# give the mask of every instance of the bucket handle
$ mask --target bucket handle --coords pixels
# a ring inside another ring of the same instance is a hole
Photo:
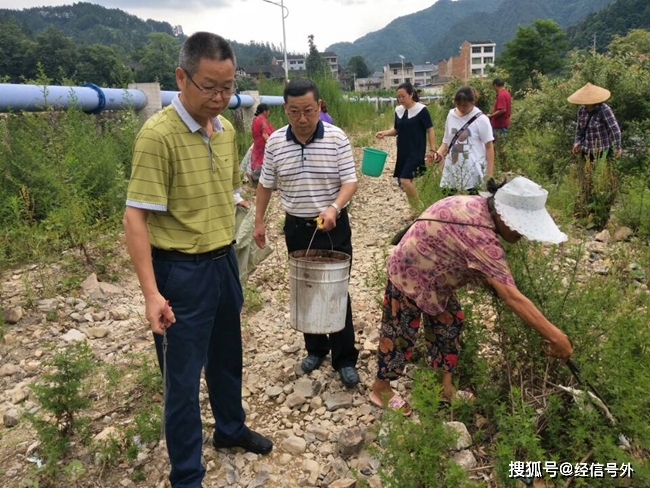
[[[319,229],[317,225],[312,236],[309,243],[305,256],[308,256],[309,252],[310,249],[316,234]],[[329,231],[327,231],[327,235],[330,241],[332,252],[334,249],[333,242],[331,237],[329,233]]]

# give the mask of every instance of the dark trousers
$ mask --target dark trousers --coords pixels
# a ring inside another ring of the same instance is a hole
[[[199,399],[201,371],[204,367],[211,408],[215,421],[215,437],[222,439],[236,438],[244,433],[245,414],[241,403],[242,373],[242,348],[240,314],[243,298],[235,254],[232,246],[226,255],[217,259],[194,262],[184,262],[154,259],[153,264],[158,290],[169,301],[177,320],[167,331],[168,345],[166,355],[167,380],[166,385],[167,395],[164,416],[167,445],[171,466],[170,481],[173,488],[199,488],[205,473],[201,460],[203,438]],[[155,334],[155,343],[161,370],[163,366],[162,336]]]
[[[324,357],[331,351],[333,368],[337,370],[347,366],[355,366],[359,354],[355,346],[355,336],[352,318],[351,301],[348,293],[345,327],[342,331],[330,334],[304,334],[305,343],[308,354]],[[336,227],[328,232],[317,231],[311,245],[311,249],[333,250],[345,253],[352,257],[351,231],[347,211],[343,209],[337,221]],[[310,220],[297,218],[287,214],[284,227],[286,245],[289,253],[294,251],[307,249],[316,229],[315,222]]]

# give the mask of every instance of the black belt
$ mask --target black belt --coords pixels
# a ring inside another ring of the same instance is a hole
[[[295,224],[304,226],[309,227],[315,227],[317,224],[316,220],[318,216],[312,217],[306,217],[308,218],[296,216],[286,213],[286,219],[287,221]],[[343,208],[337,217],[337,221],[344,213],[347,213],[347,207]]]
[[[186,253],[174,250],[163,250],[158,248],[152,247],[152,259],[166,261],[175,261],[192,262],[208,260],[213,260],[221,258],[227,255],[233,243],[204,253],[192,254]]]

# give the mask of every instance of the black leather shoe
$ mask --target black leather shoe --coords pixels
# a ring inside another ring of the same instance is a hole
[[[359,383],[360,379],[356,369],[354,366],[345,366],[338,370],[341,380],[346,387],[351,387],[355,386]]]
[[[310,354],[308,354],[301,363],[301,367],[304,373],[309,374],[314,370],[319,368],[322,364],[325,358]]]
[[[271,440],[252,430],[246,428],[246,432],[240,437],[236,439],[230,440],[219,439],[213,438],[212,444],[215,449],[238,447],[242,448],[246,451],[258,454],[265,455],[270,453],[273,447],[273,444]]]

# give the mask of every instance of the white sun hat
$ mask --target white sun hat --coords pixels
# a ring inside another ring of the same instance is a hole
[[[530,240],[558,244],[568,240],[567,235],[561,232],[545,208],[548,192],[538,184],[522,176],[517,176],[494,193],[495,208],[505,225]]]

